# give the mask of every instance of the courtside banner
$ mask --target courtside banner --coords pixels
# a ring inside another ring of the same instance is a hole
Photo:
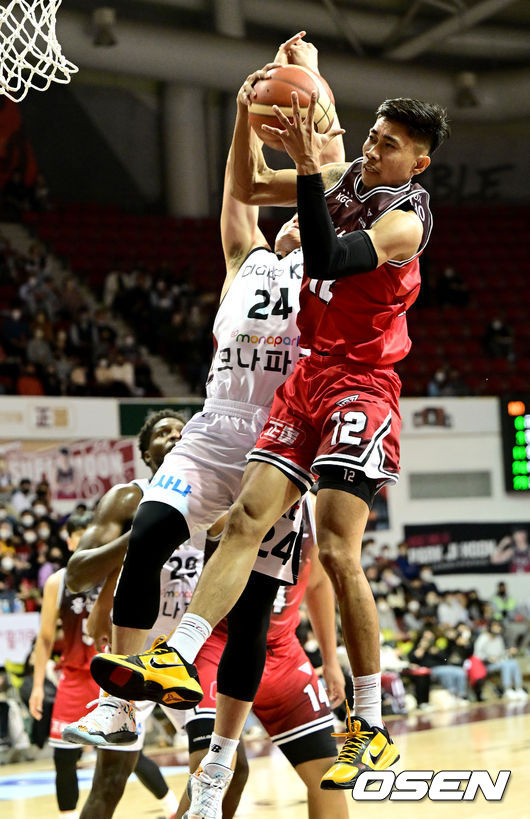
[[[509,523],[461,523],[410,525],[405,526],[405,538],[409,547],[409,562],[421,565],[430,565],[436,575],[463,572],[530,572],[530,521]]]
[[[2,456],[2,472],[9,476],[13,485],[17,485],[22,478],[27,478],[36,483],[44,477],[49,481],[52,497],[56,500],[96,500],[117,483],[126,483],[135,478],[134,441],[128,440],[102,440],[62,441],[48,442],[38,441],[0,442],[0,452]]]

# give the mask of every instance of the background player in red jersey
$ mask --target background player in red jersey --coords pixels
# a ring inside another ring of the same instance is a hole
[[[62,740],[62,732],[66,725],[86,711],[86,703],[97,701],[100,691],[90,674],[90,662],[95,653],[94,641],[87,632],[87,622],[99,592],[97,580],[83,592],[71,592],[65,585],[66,568],[49,576],[44,589],[40,628],[35,647],[34,680],[29,702],[30,713],[37,721],[42,718],[45,669],[53,647],[57,623],[60,617],[64,634],[64,647],[61,659],[61,674],[52,711],[50,743],[54,750],[54,761],[56,772],[56,792],[60,815],[74,819],[79,815],[76,809],[79,793],[76,767],[82,753],[82,746]],[[175,811],[177,803],[174,793],[170,791],[156,763],[142,754],[109,750],[104,753],[105,764],[102,777],[100,771],[103,754],[99,755],[95,780],[97,789],[96,812],[91,815],[86,804],[81,815],[107,819],[111,816],[125,786],[129,774],[134,770],[142,783],[152,792],[156,799],[163,800],[162,810],[169,801],[166,795],[172,796],[172,816]],[[74,552],[88,529],[94,525],[91,512],[78,515],[71,515],[67,522],[69,549]]]
[[[318,135],[307,125],[297,168],[311,183],[297,203],[304,209],[306,275],[303,280],[299,326],[312,354],[298,364],[292,376],[277,391],[269,419],[249,460],[239,499],[232,507],[220,547],[205,569],[189,609],[190,615],[213,625],[230,609],[240,594],[262,538],[271,523],[311,485],[313,470],[320,474],[317,502],[317,536],[322,561],[332,580],[339,602],[345,641],[354,675],[355,717],[337,764],[323,777],[323,788],[351,788],[362,768],[382,769],[399,757],[383,725],[381,714],[378,619],[375,603],[360,563],[362,538],[373,499],[380,486],[398,480],[399,381],[392,364],[405,356],[409,348],[405,314],[419,290],[418,256],[427,241],[430,224],[427,194],[410,180],[429,167],[430,155],[449,133],[445,112],[436,106],[414,100],[388,100],[379,107],[376,120],[363,147],[363,159],[333,169],[335,186],[329,193],[326,207],[318,159],[321,151],[339,131]],[[238,197],[254,204],[293,204],[296,200],[297,172],[268,170],[247,118],[253,83],[267,72],[251,74],[238,94],[238,114],[233,145]],[[321,252],[308,238],[307,222],[314,226],[323,220],[326,230]],[[318,209],[310,198],[312,177],[318,170]],[[334,226],[349,233],[337,248]],[[228,737],[238,736],[239,725],[227,726]],[[171,642],[179,652],[178,629]],[[295,125],[300,132],[300,116],[295,110]],[[286,125],[287,137],[295,131]]]
[[[29,709],[32,716],[39,721],[42,717],[45,670],[54,644],[57,621],[61,618],[64,634],[64,647],[61,657],[61,674],[52,711],[50,738],[50,744],[54,749],[54,763],[56,771],[56,796],[61,816],[78,817],[76,807],[79,795],[76,767],[82,753],[82,746],[72,746],[62,740],[61,735],[62,729],[86,703],[98,697],[99,689],[92,679],[89,671],[90,661],[95,652],[93,641],[86,632],[86,619],[99,591],[94,589],[86,595],[73,595],[65,588],[65,569],[51,575],[45,583],[39,633],[35,645],[33,686],[29,701]],[[68,548],[73,552],[93,516],[89,512],[82,515],[72,515],[67,523],[68,535]]]

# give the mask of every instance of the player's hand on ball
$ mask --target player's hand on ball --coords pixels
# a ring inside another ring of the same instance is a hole
[[[292,47],[300,42],[307,32],[301,30],[279,46],[277,53],[274,59],[274,62],[280,65],[288,65],[291,61],[291,53]]]
[[[237,97],[237,102],[247,107],[251,104],[253,99],[257,96],[253,86],[260,80],[266,78],[269,71],[274,68],[279,67],[278,63],[274,62],[266,64],[263,68],[256,71],[249,75],[244,82],[238,92]]]
[[[345,132],[343,128],[333,128],[321,135],[315,130],[314,123],[315,108],[317,100],[317,93],[312,91],[306,117],[302,119],[297,92],[292,92],[291,96],[292,106],[292,117],[286,116],[278,106],[272,106],[274,113],[284,128],[277,128],[267,125],[262,126],[263,130],[275,136],[281,140],[285,150],[295,162],[299,173],[312,174],[320,171],[320,155],[333,138]]]
[[[307,68],[319,75],[318,60],[318,50],[313,44],[301,39],[291,45],[289,53],[289,64],[295,65]]]

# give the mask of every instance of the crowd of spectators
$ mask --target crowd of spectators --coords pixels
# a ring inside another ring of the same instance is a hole
[[[66,565],[68,557],[66,520],[69,515],[60,515],[53,507],[48,480],[44,479],[34,484],[24,477],[14,489],[7,483],[0,487],[0,612],[27,611],[40,611],[42,599],[42,591],[47,578],[54,572]],[[70,511],[79,513],[87,509],[82,502]]]
[[[34,243],[26,256],[18,252],[0,235],[0,324],[0,392],[7,394],[32,395],[114,396],[159,395],[159,391],[153,382],[149,365],[131,330],[120,336],[107,310],[102,307],[93,312],[71,274],[60,279],[52,274],[49,256],[41,244]]]
[[[527,606],[519,604],[508,594],[505,583],[499,582],[492,600],[481,600],[476,590],[440,590],[430,567],[417,565],[411,559],[406,541],[400,544],[394,557],[389,546],[377,548],[373,539],[366,539],[363,548],[363,566],[377,605],[381,636],[381,658],[383,698],[389,713],[406,713],[416,709],[430,710],[436,707],[460,707],[468,705],[472,700],[481,701],[486,682],[490,696],[525,701],[529,696],[524,688],[520,661],[526,654],[529,638],[530,613]],[[301,640],[316,666],[320,662],[315,639],[305,613],[299,631]],[[339,650],[347,680],[350,674],[345,650]],[[343,646],[339,629],[338,644]]]
[[[148,346],[151,351],[162,356],[173,371],[177,370],[188,385],[191,394],[203,394],[212,355],[212,326],[218,303],[218,294],[213,291],[207,291],[194,285],[189,269],[177,274],[167,264],[150,273],[141,263],[130,271],[124,263],[108,273],[104,283],[103,301],[107,309],[120,314],[137,329],[139,342]]]

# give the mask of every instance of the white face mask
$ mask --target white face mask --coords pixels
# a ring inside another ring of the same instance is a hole
[[[33,509],[35,514],[39,517],[45,516],[47,513],[47,507],[43,505],[38,504],[33,507]]]
[[[0,529],[0,539],[4,540],[4,541],[9,539],[11,538],[13,533],[11,527],[3,527],[1,528]]]
[[[37,539],[37,535],[35,531],[31,530],[24,532],[23,538],[26,543],[31,544],[35,543]]]
[[[1,563],[1,567],[4,572],[11,572],[15,565],[14,561],[12,557],[7,555],[2,558]]]
[[[6,520],[7,514],[6,510],[2,508],[1,510],[0,508],[0,521]]]
[[[46,540],[49,538],[50,534],[50,529],[47,527],[40,527],[37,531],[38,537],[41,539]]]
[[[28,528],[34,525],[34,517],[31,515],[23,515],[21,518],[21,522],[24,527]]]

